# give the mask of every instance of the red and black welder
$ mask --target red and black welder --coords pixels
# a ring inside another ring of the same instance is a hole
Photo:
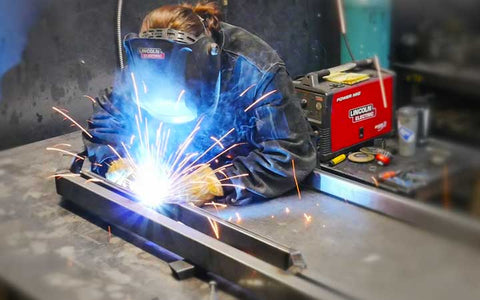
[[[374,59],[365,59],[365,60],[353,62],[333,68],[310,73],[294,81],[295,90],[300,100],[301,104],[316,135],[319,162],[325,162],[339,155],[355,149],[391,132],[393,119],[393,99],[395,80],[395,76],[391,71],[381,70],[381,75],[385,92],[383,97],[378,73],[374,66]],[[324,79],[333,74],[351,75],[362,78],[349,84],[339,82],[334,82]],[[347,71],[355,73],[343,73]]]

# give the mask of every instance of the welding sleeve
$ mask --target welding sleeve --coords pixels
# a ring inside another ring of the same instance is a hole
[[[295,187],[295,178],[300,181],[310,174],[316,164],[316,152],[310,137],[311,130],[299,102],[294,93],[292,82],[283,64],[273,66],[270,71],[265,73],[252,96],[252,107],[247,111],[253,123],[252,130],[247,135],[248,142],[255,148],[247,155],[237,157],[232,161],[233,166],[226,170],[227,175],[234,178],[230,180],[235,187],[225,199],[232,204],[242,205],[258,199],[268,199],[281,195]],[[235,178],[235,177],[242,174],[248,174],[249,176]],[[270,94],[262,100],[255,104],[256,100]],[[228,186],[224,192],[228,193]]]
[[[125,118],[129,115],[119,111],[126,108],[120,107],[120,103],[127,101],[124,98],[122,101],[122,95],[113,91],[110,89],[106,89],[104,94],[96,99],[94,107],[94,112],[88,121],[88,131],[91,136],[83,135],[85,144],[89,159],[93,163],[97,163],[92,170],[104,176],[107,168],[105,163],[115,159],[116,157],[109,145],[121,153],[121,142],[128,143],[129,135],[126,129],[127,120]]]

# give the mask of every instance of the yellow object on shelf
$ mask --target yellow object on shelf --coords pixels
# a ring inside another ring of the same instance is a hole
[[[326,80],[331,82],[345,84],[352,85],[356,83],[364,81],[369,79],[371,77],[367,74],[359,73],[354,73],[350,72],[348,73],[342,72],[331,74],[322,78]]]

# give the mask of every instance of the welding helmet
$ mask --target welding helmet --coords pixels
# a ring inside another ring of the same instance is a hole
[[[150,115],[160,121],[170,123],[185,123],[193,120],[202,114],[207,114],[215,110],[218,104],[220,89],[220,48],[212,37],[203,34],[197,37],[187,33],[171,29],[151,29],[138,35],[134,34],[129,34],[123,39],[128,61],[128,70],[135,85],[133,90],[138,98],[141,107]]]

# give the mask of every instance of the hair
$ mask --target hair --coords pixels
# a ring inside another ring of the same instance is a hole
[[[169,28],[181,31],[198,36],[205,32],[206,30],[215,35],[220,31],[221,12],[216,2],[203,2],[203,1],[193,5],[185,3],[177,5],[165,5],[153,10],[147,14],[143,20],[140,33],[157,28]]]

